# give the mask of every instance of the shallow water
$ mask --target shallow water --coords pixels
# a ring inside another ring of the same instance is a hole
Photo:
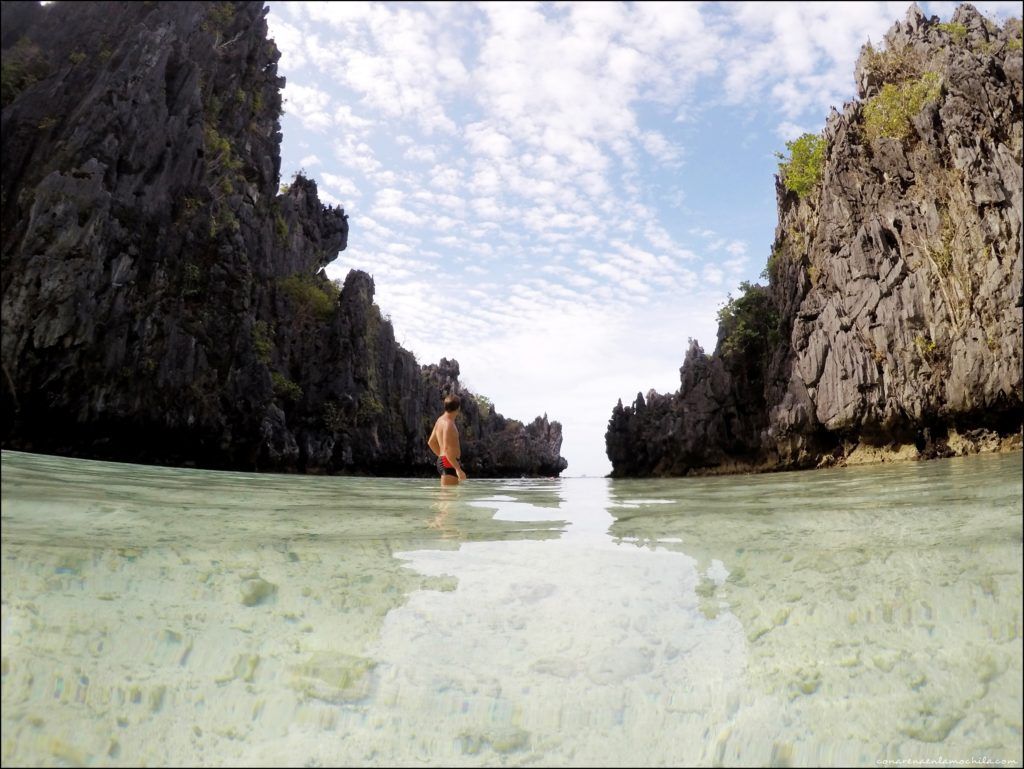
[[[907,758],[951,765],[974,759],[1019,766],[1022,758],[1022,454],[747,477],[637,481],[594,479],[472,481],[452,491],[434,481],[254,475],[123,465],[4,452],[2,510],[2,759],[4,765],[539,765],[543,766],[876,765]]]

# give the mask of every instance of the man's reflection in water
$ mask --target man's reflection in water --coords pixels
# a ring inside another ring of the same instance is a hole
[[[431,508],[435,515],[427,521],[427,525],[432,528],[438,530],[442,539],[449,539],[461,537],[462,532],[451,522],[450,518],[452,510],[451,500],[442,498],[432,503]]]

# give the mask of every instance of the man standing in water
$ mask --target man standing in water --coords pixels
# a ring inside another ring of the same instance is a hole
[[[437,466],[442,486],[456,485],[467,477],[460,464],[461,452],[458,431],[455,421],[461,406],[460,398],[452,393],[444,399],[444,412],[436,421],[432,432],[428,440],[428,445],[438,458]]]

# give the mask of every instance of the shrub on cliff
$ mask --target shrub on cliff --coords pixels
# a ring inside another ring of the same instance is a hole
[[[780,341],[779,328],[779,316],[766,287],[744,281],[740,285],[741,295],[735,299],[730,296],[725,304],[718,312],[720,351],[725,357],[740,354],[745,356],[765,353]]]
[[[275,371],[270,374],[275,395],[285,400],[292,401],[299,401],[303,396],[303,391],[300,385],[282,374]]]
[[[786,147],[789,152],[788,160],[782,153],[775,153],[780,160],[779,167],[780,177],[786,189],[797,194],[801,198],[813,190],[820,180],[824,165],[826,144],[825,139],[820,135],[805,133],[797,139],[786,143]]]
[[[256,354],[258,360],[264,363],[270,363],[273,347],[273,331],[268,323],[262,320],[258,320],[253,323],[252,336],[253,348]]]
[[[0,105],[7,106],[22,91],[36,82],[48,76],[50,69],[45,56],[37,45],[24,36],[13,46],[5,51],[0,66]]]
[[[938,99],[941,94],[942,84],[942,77],[937,72],[925,72],[921,77],[896,85],[887,82],[878,94],[868,99],[864,107],[864,118],[865,134],[869,140],[874,141],[882,137],[888,137],[902,140],[908,138],[912,132],[911,119],[919,113],[925,105]]]
[[[1020,17],[1012,17],[1006,21],[1004,28],[1009,38],[1007,45],[1008,51],[1021,51],[1024,34],[1024,26]]]
[[[960,44],[967,38],[967,27],[961,23],[950,22],[937,24],[937,28],[947,33],[955,44]]]
[[[332,315],[337,299],[337,287],[328,283],[329,289],[317,285],[312,277],[298,274],[294,274],[280,280],[281,289],[294,301],[300,311],[306,311],[321,319],[327,319]]]
[[[923,67],[923,62],[920,52],[912,46],[906,46],[877,50],[869,43],[863,48],[862,59],[864,69],[868,72],[880,83],[889,83],[897,85],[920,77]]]

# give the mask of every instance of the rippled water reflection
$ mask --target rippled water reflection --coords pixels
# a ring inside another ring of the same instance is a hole
[[[478,481],[443,491],[434,481],[250,475],[121,465],[3,452],[2,756],[4,765],[624,765],[870,765],[886,759],[1021,761],[1021,454],[765,476],[653,481]]]

